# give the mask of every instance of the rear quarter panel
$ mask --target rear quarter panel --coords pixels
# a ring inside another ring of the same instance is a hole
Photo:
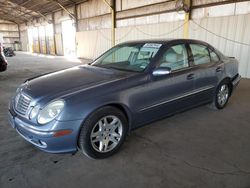
[[[236,76],[239,72],[238,73],[238,68],[239,62],[234,58],[232,58],[226,57],[224,61],[225,63],[225,74],[226,76],[231,78],[231,79]]]

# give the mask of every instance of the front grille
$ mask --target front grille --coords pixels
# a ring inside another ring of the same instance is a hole
[[[30,106],[31,99],[28,97],[22,94],[18,94],[16,97],[15,102],[15,107],[16,111],[22,115],[26,115],[26,114],[28,110],[29,104]]]

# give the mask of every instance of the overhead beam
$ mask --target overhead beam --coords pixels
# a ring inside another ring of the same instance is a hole
[[[62,5],[59,1],[55,0],[52,1],[56,2],[69,16],[73,19],[76,20],[76,18],[70,11],[69,12],[67,8]]]
[[[37,13],[43,17],[48,24],[51,24],[51,20],[49,20],[46,16],[41,13],[42,12],[37,11]]]
[[[250,0],[228,0],[226,1],[220,1],[216,2],[206,3],[199,5],[193,5],[193,9],[204,8],[214,6],[224,5],[234,3],[245,2]]]
[[[3,4],[0,5],[1,9],[0,13],[1,12],[3,12],[5,15],[2,17],[11,17],[7,20],[11,20],[20,23],[24,23],[22,22],[28,21],[33,18],[35,17],[32,13],[33,11],[28,9],[24,7],[19,5],[19,4],[14,3],[11,1],[4,1]]]
[[[17,20],[14,20],[4,17],[4,15],[0,13],[1,19],[4,20],[15,23],[15,24],[19,24],[20,23],[15,21]],[[19,21],[21,21],[20,19]]]
[[[28,15],[33,16],[31,13],[34,11],[30,11],[26,12],[22,11],[22,13],[18,15],[20,17],[24,15]]]
[[[31,2],[33,0],[26,0],[26,1],[20,4],[20,6],[23,6]]]
[[[71,4],[64,5],[57,0],[49,0],[45,3],[44,1],[37,1],[37,2],[33,4],[33,0],[28,0],[24,1],[21,3],[15,3],[17,2],[11,0],[7,0],[6,2],[10,2],[12,6],[7,5],[5,6],[5,4],[0,4],[0,12],[5,8],[5,10],[9,7],[8,13],[4,12],[5,15],[9,18],[4,20],[15,21],[13,20],[18,20],[18,23],[23,23],[30,20],[38,18],[39,16],[44,18],[49,14],[63,9],[65,11],[69,14],[72,19],[77,20],[77,17],[73,14],[68,11],[66,7],[75,6],[82,3],[87,2],[87,0],[84,0],[76,2],[74,0],[70,0]],[[18,14],[14,15],[10,12],[14,12],[15,10],[21,12]],[[48,23],[51,20],[45,19]],[[33,13],[35,13],[38,15],[33,15]],[[44,5],[49,5],[45,7],[44,6]],[[52,5],[57,5],[56,7]],[[24,9],[26,10],[21,10]]]
[[[11,13],[4,11],[6,10],[0,10],[5,14],[1,14],[2,16],[6,18],[6,14],[8,16],[10,16],[18,20],[21,20],[26,19],[24,20],[29,21],[28,18],[27,18],[24,16],[21,18],[12,14],[9,14]],[[11,18],[11,20],[12,20],[12,19]]]
[[[104,3],[111,9],[112,9],[112,6],[106,1],[108,0],[103,0]]]

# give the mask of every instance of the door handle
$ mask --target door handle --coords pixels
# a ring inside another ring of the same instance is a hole
[[[220,66],[216,68],[216,72],[221,72],[222,70],[222,66],[221,68]]]
[[[187,80],[191,80],[195,78],[193,77],[196,76],[192,73],[187,76]]]

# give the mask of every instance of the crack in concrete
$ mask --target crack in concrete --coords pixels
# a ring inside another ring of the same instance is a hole
[[[220,171],[214,170],[207,168],[203,167],[193,164],[192,163],[182,159],[180,159],[174,156],[172,156],[169,154],[164,150],[162,148],[159,144],[148,138],[137,134],[132,134],[136,137],[142,140],[146,141],[151,144],[156,146],[163,155],[164,156],[168,158],[170,158],[174,160],[179,161],[185,164],[190,167],[194,168],[211,173],[211,174],[222,175],[232,175],[236,176],[240,175],[250,175],[250,171],[246,171],[241,169],[241,168],[234,164],[227,162],[225,162],[225,163],[234,168],[238,170],[234,171],[227,171],[229,172],[224,171]]]

